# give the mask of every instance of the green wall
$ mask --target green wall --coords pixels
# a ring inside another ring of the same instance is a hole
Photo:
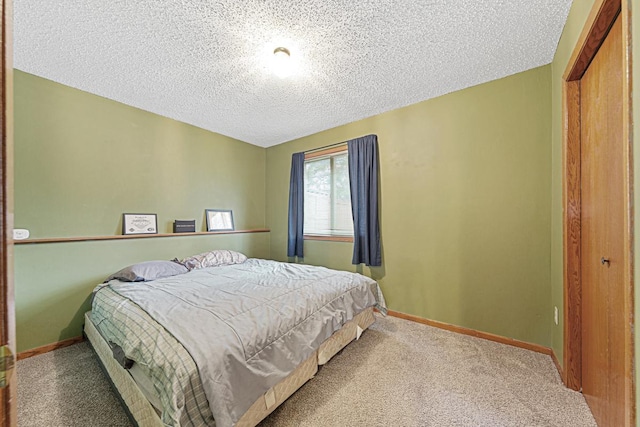
[[[131,107],[15,70],[15,228],[29,228],[32,238],[121,234],[121,216],[123,212],[158,213],[159,232],[171,232],[173,219],[196,219],[198,229],[204,230],[204,209],[209,208],[233,209],[236,229],[261,228],[265,226],[265,149]],[[88,309],[87,299],[93,287],[114,271],[137,261],[182,257],[215,248],[232,248],[257,257],[269,257],[269,233],[223,236],[200,236],[76,243],[32,245],[18,245],[15,249],[15,280],[18,351],[81,335],[82,312]]]
[[[550,155],[551,109],[550,67],[546,66],[396,110],[267,149],[267,223],[271,230],[271,258],[286,261],[288,187],[291,154],[369,134],[377,134],[379,138],[383,267],[362,270],[366,274],[379,280],[391,309],[547,346],[551,343],[551,321],[549,277],[551,160]],[[305,241],[305,262],[350,270],[352,243]]]

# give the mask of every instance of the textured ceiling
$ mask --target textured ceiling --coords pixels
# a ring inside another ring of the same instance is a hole
[[[19,0],[14,2],[14,65],[18,69],[133,106],[261,146],[269,146],[552,62],[572,0],[166,0]],[[279,78],[269,68],[274,47],[287,46],[295,69],[291,77]]]

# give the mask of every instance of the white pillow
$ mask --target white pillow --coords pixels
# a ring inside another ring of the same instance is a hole
[[[229,250],[214,250],[186,258],[179,262],[189,270],[191,270],[225,265],[238,264],[245,262],[247,258],[244,254]]]

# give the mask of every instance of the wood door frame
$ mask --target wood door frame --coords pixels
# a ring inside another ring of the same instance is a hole
[[[563,249],[564,327],[563,380],[567,387],[580,391],[582,385],[581,290],[581,205],[580,182],[581,164],[580,81],[619,14],[622,18],[623,68],[623,138],[625,146],[624,159],[624,226],[623,241],[625,247],[623,265],[625,287],[624,302],[625,332],[625,421],[627,426],[635,426],[635,386],[633,366],[634,350],[633,327],[634,323],[633,274],[633,219],[632,152],[633,146],[631,90],[632,85],[631,68],[631,5],[629,0],[596,0],[575,47],[563,76]]]
[[[1,247],[0,258],[0,345],[7,343],[12,353],[16,355],[15,326],[15,311],[13,281],[13,243],[12,239],[13,221],[13,106],[12,15],[12,0],[0,0],[0,178],[0,243]],[[8,387],[0,390],[0,427],[15,427],[17,423],[17,414],[15,368],[9,375]]]

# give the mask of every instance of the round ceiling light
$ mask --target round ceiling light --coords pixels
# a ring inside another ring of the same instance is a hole
[[[274,56],[273,65],[272,63],[274,73],[280,77],[286,77],[291,74],[290,51],[284,47],[276,47],[273,52]]]

